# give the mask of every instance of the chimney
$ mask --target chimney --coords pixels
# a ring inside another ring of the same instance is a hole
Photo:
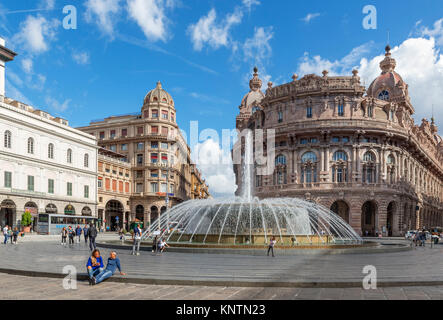
[[[10,50],[5,47],[5,41],[4,39],[0,37],[0,101],[3,101],[5,96],[5,66],[6,62],[12,61],[15,57],[17,54],[14,52]]]

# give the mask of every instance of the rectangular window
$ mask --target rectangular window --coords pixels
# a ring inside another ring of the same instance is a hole
[[[136,178],[141,179],[139,178],[143,178],[143,171],[139,170],[137,171],[136,172]]]
[[[138,144],[137,142],[137,150],[143,150],[144,148],[144,143],[143,142],[139,142]]]
[[[312,107],[307,107],[306,112],[306,117],[308,118],[312,118]]]
[[[28,176],[27,181],[28,179],[28,191],[34,191],[34,176]]]
[[[163,136],[167,136],[168,134],[168,128],[166,127],[162,127],[161,129],[161,133]]]
[[[116,130],[111,130],[110,132],[110,136],[111,138],[115,138],[116,134]]]
[[[122,144],[121,147],[122,152],[123,151],[127,151],[128,149],[128,144]]]
[[[168,149],[168,143],[162,142],[161,144],[161,148],[164,149]]]
[[[168,156],[167,154],[163,154],[162,153],[161,158],[162,163],[167,164],[168,162]]]
[[[283,112],[278,112],[278,121],[279,123],[283,122]]]
[[[151,163],[157,163],[158,161],[158,154],[156,153],[151,153]]]
[[[103,182],[102,184],[103,180],[102,182],[102,177],[99,177],[98,179],[98,183],[97,184],[99,189],[100,187],[100,190],[103,186]]]
[[[300,140],[300,144],[302,144],[303,145],[308,143],[308,139],[304,138]]]
[[[111,151],[116,152],[116,145],[111,145],[110,148]]]
[[[116,180],[112,180],[112,191],[116,192],[117,190],[117,181]]]
[[[166,171],[162,171],[162,178],[165,179],[167,178],[167,172]]]
[[[151,133],[154,134],[158,134],[158,126],[152,126],[151,129]]]
[[[12,188],[12,173],[10,172],[5,171],[4,174],[4,187],[7,188]]]
[[[158,142],[151,142],[151,148],[156,149],[158,148]]]
[[[175,121],[175,117],[174,113],[171,113],[171,121],[174,122]]]
[[[158,118],[159,117],[158,112],[158,110],[152,110],[152,118]]]
[[[125,182],[125,193],[129,193],[130,192],[129,187],[129,182]]]
[[[144,128],[142,127],[137,127],[137,135],[142,135],[144,132]]]
[[[160,192],[165,193],[167,192],[167,184],[165,183],[161,183],[161,188]]]
[[[344,107],[343,105],[339,105],[338,108],[338,116],[344,116]]]
[[[311,138],[310,140],[310,144],[311,142],[313,144],[318,142],[317,138]]]
[[[122,193],[123,193],[123,187],[124,189],[123,185],[123,181],[119,181],[118,188],[119,186],[119,192]]]
[[[340,142],[340,138],[338,137],[333,137],[332,140],[333,143],[336,143]]]
[[[127,129],[125,128],[126,129],[122,129],[121,133],[122,137],[126,137],[128,133]]]
[[[349,138],[350,137],[343,137],[342,140],[342,142],[347,143],[350,141]]]
[[[50,194],[54,194],[54,180],[52,179],[48,179],[48,193]]]
[[[151,177],[156,178],[158,178],[158,171],[152,171],[151,173]]]
[[[137,183],[136,186],[136,193],[142,193],[143,191],[143,183]]]
[[[99,133],[99,137],[101,141],[102,140],[105,138],[105,132],[103,131]]]
[[[71,182],[67,182],[67,196],[72,196],[72,184]]]
[[[84,188],[84,198],[89,198],[89,186],[85,185]]]
[[[151,192],[155,193],[158,192],[158,183],[154,182],[152,183],[151,184]]]
[[[168,118],[168,111],[162,111],[162,119],[163,119],[167,120]]]
[[[137,157],[137,165],[143,165],[143,154],[138,154]]]

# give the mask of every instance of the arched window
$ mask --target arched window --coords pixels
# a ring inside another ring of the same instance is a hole
[[[27,144],[28,149],[28,153],[30,154],[34,154],[34,139],[32,138],[28,138],[28,146]]]
[[[301,182],[304,183],[313,183],[317,182],[317,157],[314,152],[307,152],[302,156],[301,177]]]
[[[368,162],[373,162],[375,161],[375,157],[373,153],[369,151],[365,153],[363,157],[363,161]]]
[[[51,142],[48,146],[48,158],[50,159],[54,159],[54,146]]]
[[[362,182],[365,183],[375,183],[377,182],[377,178],[376,173],[377,172],[376,167],[376,162],[375,164],[376,159],[375,155],[371,152],[369,151],[364,154],[363,159],[363,167]]]
[[[348,160],[347,152],[343,151],[338,151],[333,154],[333,161],[337,163],[332,164],[332,182],[342,183],[343,182],[347,182],[348,180],[348,170],[346,161]]]
[[[4,136],[4,147],[7,148],[11,148],[11,132],[9,131],[5,131]]]
[[[333,154],[333,161],[347,161],[348,159],[346,152],[342,151],[338,151]]]
[[[395,164],[395,159],[393,155],[392,154],[388,156],[387,160],[387,164],[393,164],[391,165]]]
[[[384,90],[380,92],[378,98],[381,100],[388,101],[390,97],[389,96],[389,92],[385,90]]]
[[[89,156],[90,155],[86,154],[84,156],[84,167],[88,168],[89,166]]]
[[[286,157],[283,155],[278,155],[275,160],[275,165],[286,165]]]
[[[302,162],[304,163],[311,162],[315,162],[317,161],[317,157],[315,153],[313,152],[306,152],[302,157]]]
[[[67,163],[72,163],[72,151],[73,150],[69,149],[67,151]]]

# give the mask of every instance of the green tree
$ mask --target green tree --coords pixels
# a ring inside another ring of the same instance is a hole
[[[26,211],[22,214],[21,221],[22,226],[26,227],[31,225],[32,221],[32,216],[30,212],[28,211]]]

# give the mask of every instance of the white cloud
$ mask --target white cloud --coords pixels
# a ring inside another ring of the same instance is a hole
[[[318,13],[311,13],[307,14],[304,18],[300,19],[306,23],[310,23],[310,21],[320,16],[322,14]]]
[[[87,0],[85,3],[86,9],[85,18],[88,23],[96,23],[96,24],[103,34],[107,35],[112,39],[114,39],[114,29],[119,11],[120,11],[120,0]]]
[[[22,69],[23,69],[25,73],[30,74],[33,72],[33,63],[32,59],[28,58],[25,58],[21,60]]]
[[[242,2],[243,6],[247,9],[250,14],[251,11],[253,6],[258,5],[260,5],[260,2],[257,0],[242,0]]]
[[[38,54],[47,51],[49,48],[50,41],[54,40],[56,35],[56,31],[61,22],[56,19],[48,20],[41,16],[28,16],[25,21],[20,24],[20,31],[12,37],[12,42],[23,45],[25,49],[32,53]]]
[[[47,10],[53,10],[55,7],[55,0],[41,0],[41,2],[40,7],[41,7]]]
[[[45,101],[49,107],[58,112],[62,112],[67,110],[71,101],[71,99],[67,99],[63,102],[61,103],[54,98],[50,96],[46,96]]]
[[[194,50],[201,51],[205,43],[214,49],[217,49],[222,46],[229,47],[232,43],[230,33],[232,27],[240,23],[243,17],[243,12],[238,6],[233,13],[227,15],[222,21],[218,22],[216,10],[213,7],[206,16],[201,17],[197,23],[189,26],[188,30],[188,34],[190,34],[193,44]]]
[[[421,35],[435,38],[437,45],[442,46],[443,44],[443,18],[438,20],[434,23],[432,30],[426,27],[422,27],[420,31]],[[416,27],[417,26],[422,22],[420,21],[416,23]]]
[[[438,41],[432,37],[429,37],[429,29],[423,28],[423,37],[410,38],[405,41],[391,50],[392,57],[396,59],[397,64],[396,71],[409,86],[409,94],[415,110],[414,117],[417,123],[421,123],[422,118],[430,119],[432,112],[432,107],[434,104],[434,116],[438,124],[443,128],[443,113],[439,112],[441,108],[440,100],[443,93],[443,56],[438,45]],[[380,61],[384,58],[384,54],[376,56],[368,56],[369,49],[373,45],[370,43],[353,49],[351,53],[339,60],[331,61],[320,56],[315,56],[311,59],[307,53],[301,60],[298,70],[299,74],[315,73],[320,74],[323,69],[329,70],[331,75],[350,75],[353,68],[357,68],[363,83],[368,88],[374,79],[380,75],[381,71],[379,65]],[[434,25],[434,31],[436,28],[439,23]],[[433,33],[437,37],[438,32]]]
[[[215,196],[232,196],[237,188],[235,184],[235,175],[234,175],[231,157],[229,152],[224,152],[218,143],[212,139],[207,139],[206,141],[197,145],[192,153],[194,161],[198,166],[210,189],[211,194]]]
[[[170,22],[166,15],[165,10],[167,8],[175,8],[175,1],[169,0],[166,1],[162,0],[127,0],[127,8],[130,18],[136,22],[142,30],[148,40],[155,41],[159,40],[166,41],[168,37],[167,26]]]
[[[90,57],[89,53],[85,52],[74,52],[72,55],[73,60],[78,64],[81,65],[85,65],[90,63]]]
[[[311,57],[307,51],[304,55],[300,60],[297,72],[300,75],[304,75],[313,73],[316,74],[321,74],[323,70],[328,70],[330,75],[342,75],[351,72],[353,68],[359,64],[361,59],[365,57],[369,53],[371,49],[375,44],[371,41],[353,49],[349,54],[342,58],[338,60],[332,61],[325,59],[318,55]]]
[[[252,62],[259,65],[264,65],[265,61],[271,57],[272,53],[272,48],[269,43],[273,36],[273,32],[272,27],[267,28],[261,27],[255,29],[253,38],[247,38],[243,46],[244,60]]]

